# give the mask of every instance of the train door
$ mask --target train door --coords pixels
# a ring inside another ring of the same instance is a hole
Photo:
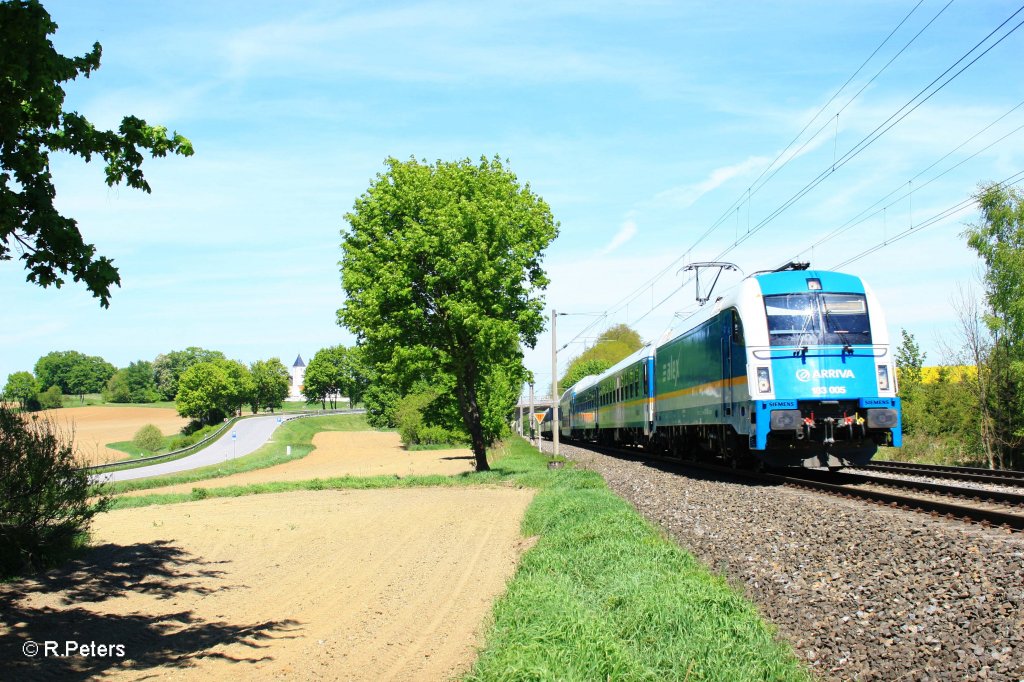
[[[733,366],[733,346],[732,339],[736,316],[735,310],[729,310],[722,314],[721,319],[722,376],[722,414],[726,417],[731,416],[733,402],[733,388],[732,384]]]
[[[650,362],[646,358],[641,364],[641,393],[643,409],[643,421],[644,423],[643,432],[645,436],[649,436],[652,432],[653,428],[653,402],[651,398],[652,393],[650,389],[651,380],[650,373]]]

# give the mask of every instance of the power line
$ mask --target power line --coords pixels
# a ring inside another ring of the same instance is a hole
[[[805,125],[802,129],[761,173],[744,193],[684,252],[662,270],[636,288],[628,295],[609,307],[608,314],[613,315],[621,311],[668,273],[685,258],[730,215],[742,205],[744,201],[749,202],[751,195],[765,185],[771,178],[767,179],[754,190],[753,187],[786,153],[792,146],[863,70],[879,52],[920,7],[924,0],[919,0],[917,4],[908,12],[853,73]],[[954,0],[950,1],[885,65],[870,79],[869,84],[873,81],[925,31]],[[850,105],[865,89],[861,88],[844,106],[841,111]],[[776,173],[787,165],[803,148],[797,152],[776,169]],[[595,320],[580,333],[586,333],[602,320]],[[663,300],[635,321],[642,319],[654,309],[663,304]],[[819,134],[815,133],[811,140]],[[680,286],[685,286],[687,280]]]
[[[857,261],[887,246],[934,225],[938,224],[945,219],[972,207],[978,201],[974,195],[943,210],[918,224],[912,226],[890,238],[876,244],[856,255],[834,266],[838,269]],[[1013,184],[1024,177],[1024,171],[1020,171],[995,184],[1000,187],[1005,187]]]
[[[871,211],[900,191],[971,142],[976,139],[1013,113],[1024,106],[1024,99],[1022,101],[911,178],[908,182],[902,184],[843,224],[819,239],[808,247],[787,259],[780,264],[794,260],[806,251],[814,249],[857,226],[903,200],[914,191],[919,191],[986,151],[1024,129],[1024,125],[1019,126],[948,168],[912,190],[898,197],[893,201],[877,210]]]
[[[953,75],[915,104],[918,99],[947,74],[967,58],[1024,9],[1023,4],[1021,7],[937,77],[921,90],[898,110],[850,149],[836,162],[819,173],[816,177],[764,218],[744,235],[740,237],[714,259],[719,260],[762,229],[816,187],[837,170],[851,161],[909,115],[941,90],[1000,43],[1019,29],[1024,23],[1020,22]]]
[[[759,232],[833,174],[855,158],[908,116],[939,92],[998,45],[1024,25],[1024,21],[1017,24],[934,89],[935,85],[994,36],[1024,10],[1023,4],[1012,14],[946,69],[879,125],[798,191],[741,236],[738,235],[734,242],[713,259],[720,260],[755,234]],[[668,266],[609,309],[608,315],[621,311],[623,304],[627,305],[637,298],[641,293],[649,288],[653,289],[655,283],[684,258],[742,204],[742,196],[684,252]],[[883,71],[926,29],[942,14],[952,1],[949,2],[872,79],[876,78]],[[680,285],[636,320],[637,322],[643,319],[670,299],[693,278],[685,278]],[[825,106],[811,120],[794,140],[798,139],[809,126],[834,99],[835,94]],[[752,193],[753,183],[744,194],[748,203]],[[599,320],[594,320],[580,335],[592,328]],[[774,175],[774,173],[756,188],[761,189]],[[844,107],[848,106],[865,89],[863,88]],[[893,34],[895,30],[882,42],[883,46]],[[765,171],[755,181],[755,185],[764,175]],[[904,234],[889,242],[904,238]],[[779,155],[768,168],[778,161]],[[906,16],[897,29],[907,20]],[[795,155],[785,162],[790,162]],[[837,93],[845,88],[845,84]],[[852,77],[846,83],[852,82]],[[787,147],[792,146],[793,141]]]

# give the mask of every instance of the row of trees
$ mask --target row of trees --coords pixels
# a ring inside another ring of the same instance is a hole
[[[218,422],[228,415],[240,414],[244,406],[248,404],[254,414],[263,409],[273,410],[281,407],[289,392],[290,378],[288,370],[278,358],[253,362],[249,367],[238,361],[219,358],[195,363],[181,373],[175,400],[178,413],[207,424]]]
[[[291,382],[289,371],[278,358],[257,361],[248,366],[226,358],[222,352],[190,346],[184,350],[158,355],[153,362],[138,360],[119,370],[99,357],[87,356],[75,351],[52,352],[40,358],[35,367],[36,373],[17,372],[10,375],[3,392],[7,399],[17,401],[26,410],[61,408],[63,394],[75,394],[84,399],[84,393],[101,393],[106,401],[118,403],[147,403],[161,400],[176,401],[180,414],[204,421],[240,411],[245,404],[254,411],[280,408],[288,394]]]
[[[21,371],[10,374],[3,392],[7,399],[17,401],[25,410],[48,409],[61,406],[60,395],[76,395],[83,401],[86,394],[100,393],[107,402],[124,403],[147,403],[162,400],[172,401],[176,398],[180,377],[189,367],[200,362],[226,359],[223,352],[190,347],[183,350],[158,355],[154,361],[139,360],[119,369],[99,356],[88,356],[75,350],[51,352],[39,358],[34,367],[34,372]]]

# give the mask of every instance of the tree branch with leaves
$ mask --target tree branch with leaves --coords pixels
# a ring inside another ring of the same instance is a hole
[[[56,194],[50,170],[49,152],[63,152],[91,161],[95,155],[103,160],[108,187],[123,183],[148,193],[152,191],[142,172],[143,150],[153,157],[194,154],[191,142],[176,132],[169,136],[165,127],[154,126],[135,116],[125,116],[117,131],[98,129],[80,113],[64,111],[65,92],[62,85],[81,76],[89,77],[100,66],[101,46],[96,42],[90,52],[80,57],[67,57],[58,53],[49,38],[58,28],[38,0],[6,0],[0,3],[0,128],[0,261],[10,260],[16,252],[28,271],[27,280],[42,287],[62,286],[67,276],[83,283],[104,308],[109,306],[111,286],[120,285],[120,274],[109,258],[97,254],[95,245],[86,243],[74,219],[61,215],[53,205]]]

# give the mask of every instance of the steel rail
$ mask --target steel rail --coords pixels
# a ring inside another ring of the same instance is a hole
[[[658,455],[635,448],[621,448],[602,446],[587,442],[581,443],[574,442],[575,445],[613,456],[625,456],[635,459],[657,461],[692,469],[724,474],[735,477],[778,484],[790,487],[828,493],[846,498],[854,498],[887,506],[976,523],[985,526],[995,526],[1019,532],[1024,531],[1024,513],[1016,514],[1003,511],[974,507],[918,497],[913,497],[815,480],[814,475],[786,475],[733,468],[729,466],[682,460]],[[936,492],[936,484],[926,484],[928,492]],[[875,479],[893,483],[901,483],[896,479]],[[977,490],[978,495],[989,495],[991,491]]]
[[[961,498],[1006,505],[1024,507],[1024,494],[975,488],[952,486],[918,480],[870,476],[858,473],[838,472],[822,472],[818,473],[814,470],[800,473],[805,476],[820,476],[824,482],[834,483],[845,480],[851,485],[866,484],[917,491],[951,497]]]
[[[900,508],[953,518],[957,518],[985,525],[997,526],[1020,532],[1024,530],[1024,514],[1015,514],[1001,511],[954,504],[916,497],[912,497],[824,482],[806,478],[785,476],[774,474],[763,474],[764,479],[788,486],[826,492],[844,497],[851,497]]]
[[[871,471],[883,471],[908,475],[928,476],[988,483],[1019,487],[1024,487],[1024,472],[1008,470],[993,470],[980,468],[947,466],[876,460],[868,464],[856,468]]]

